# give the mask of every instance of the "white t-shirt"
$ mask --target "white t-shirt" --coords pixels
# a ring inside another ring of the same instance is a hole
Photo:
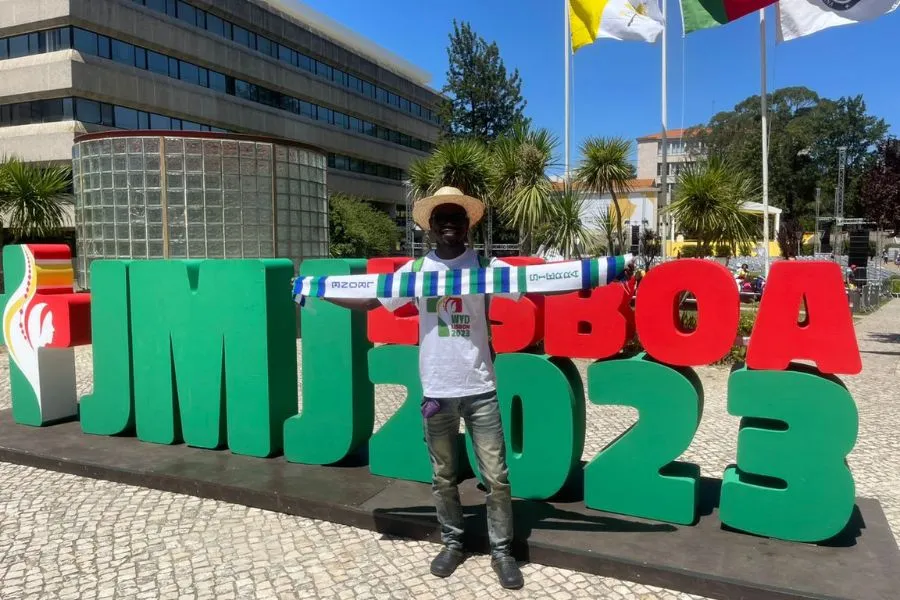
[[[463,295],[434,298],[392,298],[379,300],[392,312],[414,300],[419,312],[420,351],[419,364],[424,397],[440,399],[465,397],[488,393],[496,390],[496,380],[489,342],[485,295]],[[420,272],[480,268],[478,257],[470,248],[453,260],[439,259],[433,251],[425,257]],[[397,273],[413,271],[413,260],[399,269]],[[491,267],[511,266],[495,258],[491,260]],[[501,296],[518,299],[519,294],[504,294]]]

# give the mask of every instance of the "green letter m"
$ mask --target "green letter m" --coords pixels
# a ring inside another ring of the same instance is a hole
[[[283,422],[297,412],[297,367],[295,314],[289,288],[293,269],[290,260],[213,260],[207,261],[137,261],[130,264],[130,284],[135,414],[138,439],[167,445],[183,440],[192,447],[213,448],[228,446],[234,453],[265,457],[281,451]]]

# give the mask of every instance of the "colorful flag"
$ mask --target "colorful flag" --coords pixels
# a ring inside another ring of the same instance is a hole
[[[777,0],[681,0],[683,28],[685,34],[702,29],[711,28],[731,22],[774,3]]]
[[[781,0],[777,7],[780,24],[778,31],[778,41],[786,41],[811,34],[832,27],[857,23],[872,20],[896,10],[900,4],[900,0]]]
[[[665,25],[657,0],[569,0],[572,46],[574,51],[594,42],[598,38],[604,38],[625,41],[638,41],[655,42]]]

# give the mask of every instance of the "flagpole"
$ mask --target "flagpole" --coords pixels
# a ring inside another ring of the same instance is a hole
[[[769,181],[768,162],[767,84],[766,41],[766,23],[765,8],[759,9],[760,25],[761,78],[761,100],[762,154],[762,186],[764,221],[763,226],[765,264],[765,275],[768,276],[770,264],[769,247],[769,194],[768,185]]]
[[[569,0],[564,0],[563,3],[565,12],[564,19],[565,24],[564,28],[565,74],[565,109],[564,138],[565,151],[564,180],[568,187],[570,175],[570,148],[571,108],[570,104],[571,100],[570,95],[571,84],[570,80],[571,68],[571,38],[570,23]]]
[[[661,160],[661,195],[657,212],[668,205],[668,181],[667,140],[667,0],[662,0],[662,14],[664,22],[664,26],[661,33],[662,39],[661,43],[662,51],[661,70],[662,68],[661,81],[661,123],[662,127],[661,138],[662,149]],[[674,229],[670,220],[671,229],[670,236],[674,242]],[[657,234],[659,229],[657,222]]]

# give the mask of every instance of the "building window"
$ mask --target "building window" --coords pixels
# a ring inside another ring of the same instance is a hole
[[[226,94],[226,77],[224,74],[214,71],[209,71],[208,76],[209,88]]]
[[[180,61],[180,69],[179,78],[183,81],[193,84],[198,84],[200,80],[200,68],[188,62]]]
[[[150,114],[150,129],[158,130],[161,129],[166,130],[172,128],[172,122],[171,118],[162,115],[156,114]]]
[[[238,97],[253,101],[256,101],[258,97],[257,86],[241,80],[235,79],[235,95]]]
[[[250,47],[250,32],[243,28],[238,26],[233,26],[232,39],[237,43],[241,44],[245,46]]]
[[[134,65],[138,68],[143,70],[147,70],[147,52],[144,48],[135,47],[135,60]]]
[[[274,56],[273,51],[274,44],[268,38],[261,36],[257,36],[257,47],[258,51],[266,55],[270,56]]]
[[[155,73],[168,76],[169,70],[167,57],[161,54],[151,51],[147,51],[147,60],[148,70]]]
[[[219,36],[225,37],[225,28],[223,20],[216,16],[208,12],[206,19],[206,30]]]
[[[179,0],[177,3],[177,18],[193,26],[197,26],[197,9],[190,5]]]
[[[64,49],[68,49],[71,47],[70,30],[69,28],[62,28],[47,32],[46,45],[46,51],[52,52]]]
[[[74,49],[84,54],[96,55],[98,54],[97,43],[97,34],[78,28],[74,28]]]
[[[111,49],[111,39],[105,36],[99,35],[97,36],[98,50],[97,55],[103,58],[110,59],[112,58]]]
[[[100,103],[90,100],[78,98],[75,102],[75,113],[76,119],[84,123],[99,124],[102,122],[102,117]]]
[[[116,40],[112,40],[112,59],[120,63],[130,66],[135,66],[135,46]]]
[[[138,129],[139,127],[138,111],[120,106],[116,106],[114,110],[115,127],[123,129]]]
[[[8,54],[9,58],[17,58],[29,55],[29,44],[28,35],[22,35],[9,38],[9,43]]]

